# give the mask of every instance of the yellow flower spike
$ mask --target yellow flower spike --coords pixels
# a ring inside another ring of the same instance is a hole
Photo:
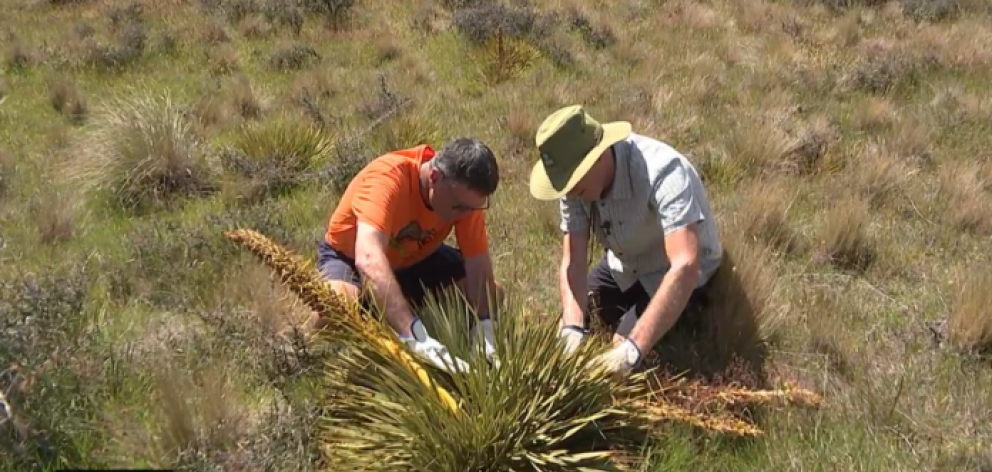
[[[340,296],[332,291],[328,283],[322,279],[308,260],[277,244],[257,231],[246,229],[239,229],[223,233],[226,238],[247,249],[277,273],[284,284],[288,287],[309,307],[323,317],[349,324],[358,332],[369,336],[387,352],[418,377],[423,384],[437,393],[444,404],[455,413],[460,412],[459,405],[451,394],[433,382],[428,373],[410,354],[403,349],[396,338],[378,330],[371,324],[358,315],[357,306],[351,306]]]

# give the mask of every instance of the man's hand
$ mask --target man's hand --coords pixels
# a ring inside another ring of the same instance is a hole
[[[500,362],[496,353],[493,321],[488,318],[479,321],[475,326],[473,336],[477,341],[477,346],[479,343],[487,359],[491,362],[494,367],[499,367]]]
[[[565,325],[560,330],[560,337],[563,341],[565,345],[564,347],[566,354],[571,354],[575,352],[587,336],[585,331],[580,327],[572,325]]]
[[[415,318],[407,331],[412,334],[409,336],[400,335],[400,339],[415,353],[430,361],[435,366],[448,372],[469,372],[470,368],[466,362],[450,355],[447,348],[429,335],[425,327],[419,318]]]
[[[600,357],[598,361],[603,363],[621,379],[626,377],[635,369],[640,366],[642,359],[641,350],[629,339],[625,339],[624,341]]]

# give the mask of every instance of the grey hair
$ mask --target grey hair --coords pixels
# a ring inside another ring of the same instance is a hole
[[[494,153],[485,143],[478,139],[462,137],[452,140],[443,147],[430,162],[432,168],[439,170],[446,176],[464,185],[473,191],[485,196],[491,196],[496,190],[499,183],[499,170]]]

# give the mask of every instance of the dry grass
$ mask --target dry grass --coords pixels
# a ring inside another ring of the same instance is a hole
[[[863,200],[855,197],[841,197],[830,202],[831,206],[825,210],[817,230],[816,246],[814,250],[814,260],[820,262],[834,265],[843,270],[865,271],[874,263],[877,253],[876,243],[868,232],[871,221],[868,204]]]
[[[992,229],[992,195],[988,190],[988,180],[990,164],[986,161],[966,161],[962,162],[947,163],[938,168],[939,187],[944,203],[941,220],[957,230],[982,234],[989,234]]]
[[[992,129],[992,101],[987,90],[992,34],[987,0],[625,2],[449,0],[131,2],[16,0],[5,6],[0,36],[0,333],[0,387],[17,414],[12,438],[0,437],[0,469],[146,467],[194,470],[336,470],[319,447],[327,377],[319,374],[334,351],[324,343],[306,344],[293,327],[311,311],[281,281],[224,238],[225,231],[251,227],[308,259],[343,188],[364,163],[385,150],[469,135],[481,138],[497,152],[504,177],[487,215],[497,276],[530,319],[552,320],[560,310],[555,282],[560,241],[556,205],[538,204],[526,194],[535,128],[544,115],[565,104],[582,103],[600,120],[629,119],[637,132],[662,139],[690,156],[706,182],[728,253],[715,300],[694,324],[682,324],[648,356],[661,373],[685,373],[664,400],[692,414],[728,412],[763,434],[745,440],[711,436],[681,421],[660,423],[642,451],[628,451],[624,463],[646,462],[645,470],[981,470],[988,468],[989,414],[988,321],[981,315],[992,217],[992,172],[985,143]],[[810,412],[729,405],[719,393],[738,386],[780,385],[788,381],[824,394],[824,409]],[[469,457],[481,457],[488,435],[467,430],[484,423],[466,421],[422,433],[437,460],[457,461],[449,440],[471,438]],[[389,391],[417,391],[403,380],[363,372],[360,357],[336,361]],[[521,376],[476,385],[531,392]],[[475,391],[431,373],[457,399]],[[435,401],[385,413],[414,419]],[[254,172],[223,163],[255,163]],[[524,423],[504,415],[507,430]],[[220,159],[239,147],[241,160]]]
[[[987,290],[988,284],[992,281],[987,270],[981,265],[966,265],[967,269],[961,269],[958,278],[958,284],[948,321],[947,332],[948,340],[957,348],[969,353],[987,355],[992,354],[992,317],[988,308],[991,299]]]

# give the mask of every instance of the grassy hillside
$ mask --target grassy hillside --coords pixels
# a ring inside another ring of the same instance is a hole
[[[39,459],[42,467],[180,466],[192,470],[319,470],[314,428],[317,408],[311,378],[320,360],[286,333],[307,312],[261,265],[222,239],[225,228],[252,227],[310,257],[338,194],[363,161],[388,150],[472,134],[497,150],[503,179],[488,215],[497,274],[512,296],[538,313],[555,314],[557,307],[557,206],[533,201],[526,192],[534,132],[542,117],[565,104],[582,103],[600,120],[630,119],[638,132],[660,138],[688,154],[703,174],[746,295],[727,303],[749,302],[771,346],[766,369],[824,394],[823,410],[771,412],[761,420],[765,436],[745,442],[678,434],[651,449],[653,470],[989,470],[992,466],[992,310],[989,246],[992,233],[992,162],[987,140],[992,130],[992,3],[985,0],[820,1],[706,0],[551,1],[423,0],[199,0],[6,0],[0,22],[0,387],[15,416],[1,419],[2,468],[22,471]]]

